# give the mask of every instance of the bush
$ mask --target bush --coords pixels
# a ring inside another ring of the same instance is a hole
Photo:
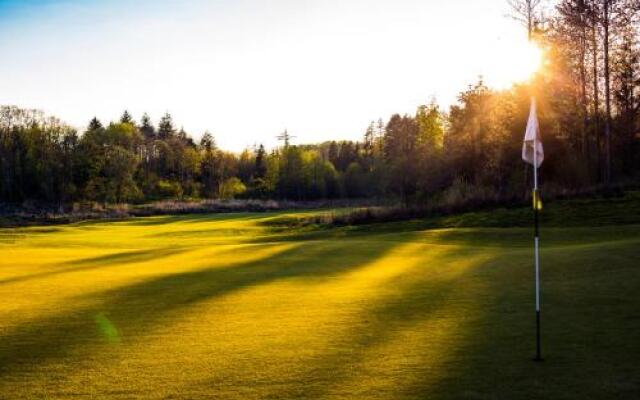
[[[181,198],[183,194],[183,191],[181,186],[178,182],[174,182],[165,180],[159,180],[156,184],[156,189],[155,187],[156,195],[160,198],[165,198],[163,199],[172,198]]]
[[[260,199],[264,199],[268,198],[271,193],[268,183],[262,178],[252,178],[250,185],[250,189],[244,194],[246,198]]]
[[[239,178],[233,177],[223,182],[219,189],[219,197],[222,199],[232,199],[237,196],[241,195],[247,191],[246,187]]]
[[[437,207],[446,211],[454,211],[463,208],[481,207],[487,203],[492,204],[498,202],[498,198],[497,191],[489,188],[471,184],[461,178],[455,178],[452,185],[443,191],[438,202]]]

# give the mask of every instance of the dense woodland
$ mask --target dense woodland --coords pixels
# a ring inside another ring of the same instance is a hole
[[[166,114],[155,127],[146,113],[136,121],[126,110],[118,122],[103,123],[94,118],[82,133],[38,111],[6,106],[0,108],[0,201],[15,203],[30,201],[57,204],[90,201],[110,203],[139,202],[163,199],[246,198],[303,200],[371,197],[400,199],[406,204],[421,204],[438,197],[491,196],[507,199],[525,197],[530,177],[520,155],[531,95],[536,97],[546,155],[541,174],[545,190],[577,190],[639,181],[640,159],[640,49],[638,45],[639,4],[634,0],[562,0],[545,16],[537,0],[512,1],[514,16],[524,22],[533,40],[545,50],[546,60],[543,69],[529,82],[503,91],[492,90],[480,80],[460,93],[457,104],[444,111],[434,104],[418,106],[414,115],[396,115],[370,123],[359,142],[347,141],[302,145],[292,143],[290,134],[284,132],[280,148],[268,150],[261,146],[235,154],[217,148],[214,134],[206,132],[198,142]]]

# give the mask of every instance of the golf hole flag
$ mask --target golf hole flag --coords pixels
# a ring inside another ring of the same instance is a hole
[[[538,191],[538,170],[544,159],[543,147],[540,138],[540,132],[535,100],[533,97],[531,100],[531,107],[523,145],[522,156],[523,160],[533,166],[534,183],[533,194],[534,226],[534,254],[535,276],[535,298],[536,320],[536,361],[542,361],[541,350],[540,317],[540,274],[539,251],[539,220],[538,216],[541,205],[540,197]]]
[[[522,151],[522,157],[525,162],[535,166],[535,168],[539,168],[544,159],[544,153],[542,144],[540,140],[540,132],[535,100],[532,98],[531,103],[530,114],[528,120]]]

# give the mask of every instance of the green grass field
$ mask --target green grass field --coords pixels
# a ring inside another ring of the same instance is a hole
[[[624,224],[624,207],[612,226],[600,219],[590,227],[588,205],[580,205],[584,218],[563,226],[561,211],[542,232],[544,363],[535,363],[531,230],[525,227],[491,227],[491,218],[470,217],[473,227],[465,227],[464,217],[456,228],[428,229],[416,222],[317,230],[276,229],[267,222],[284,214],[241,214],[145,218],[118,222],[88,222],[69,226],[0,229],[0,399],[213,399],[608,399],[637,398],[640,392],[640,224]],[[494,219],[504,222],[510,211],[495,211]]]

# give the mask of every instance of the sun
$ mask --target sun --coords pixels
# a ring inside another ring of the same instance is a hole
[[[521,54],[518,54],[518,58],[522,62],[514,68],[521,74],[522,80],[526,80],[531,78],[536,73],[540,70],[543,64],[544,54],[543,50],[533,42],[527,42],[527,44],[523,46]]]
[[[544,54],[543,50],[533,42],[527,41],[506,45],[487,59],[487,78],[490,83],[499,88],[507,88],[517,83],[522,83],[531,79],[543,67]]]

